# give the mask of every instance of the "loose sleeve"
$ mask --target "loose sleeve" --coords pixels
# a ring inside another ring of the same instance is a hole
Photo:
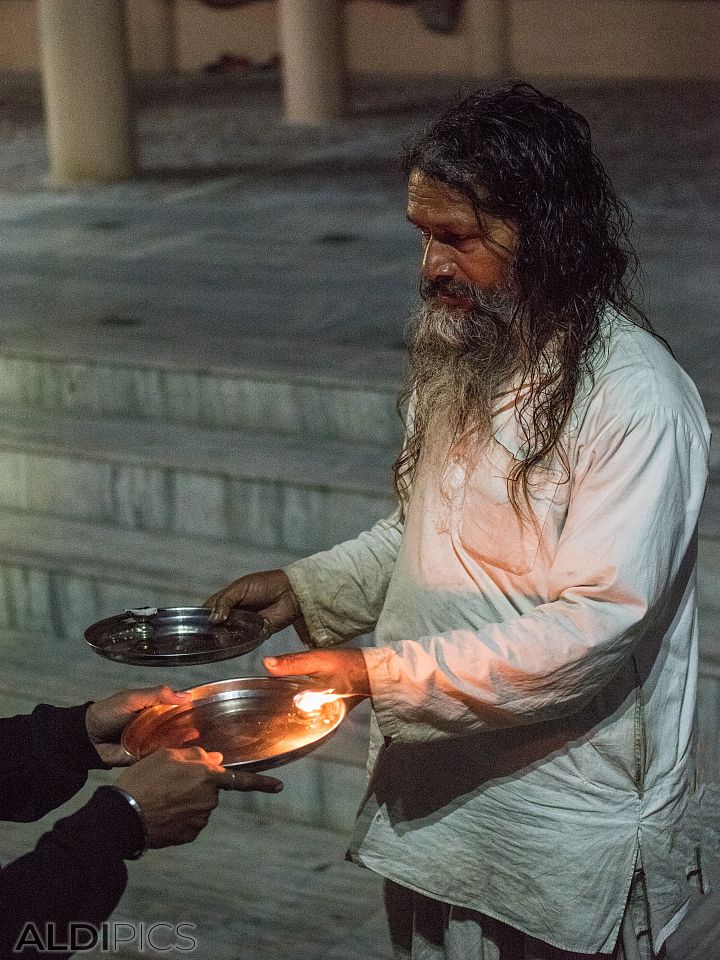
[[[383,734],[399,741],[422,741],[527,724],[572,713],[588,702],[609,682],[638,643],[667,628],[664,619],[676,609],[695,568],[696,528],[707,475],[707,440],[673,410],[658,406],[626,418],[616,418],[584,441],[573,470],[570,504],[555,557],[548,573],[547,594],[551,598],[528,613],[504,622],[405,641],[394,648],[364,649],[375,711]]]
[[[107,769],[88,738],[85,723],[87,704],[66,708],[40,704],[30,714],[0,719],[0,819],[19,821],[35,821],[70,798],[84,785],[89,769]]]
[[[110,787],[100,787],[83,808],[59,822],[41,838],[33,851],[5,866],[0,872],[0,957],[25,956],[46,956],[31,949],[19,953],[13,949],[19,944],[37,944],[37,936],[45,937],[50,924],[57,944],[67,943],[70,924],[88,924],[96,928],[109,917],[123,893],[127,880],[124,858],[130,857],[142,842],[142,828],[138,816],[119,792]],[[60,949],[52,955],[61,958],[70,955]]]
[[[331,550],[319,553],[290,565],[285,570],[300,603],[314,646],[320,647],[336,645],[373,629],[380,614],[398,553],[402,532],[402,522],[397,512],[389,518],[382,520],[353,540],[338,545]]]

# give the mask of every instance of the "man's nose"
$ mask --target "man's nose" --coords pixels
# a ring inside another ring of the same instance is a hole
[[[452,249],[448,246],[431,237],[426,241],[423,257],[421,270],[423,277],[430,280],[442,277],[451,278],[455,276],[457,269],[452,253]]]

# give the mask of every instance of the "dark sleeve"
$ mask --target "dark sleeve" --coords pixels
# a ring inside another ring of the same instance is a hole
[[[128,877],[123,859],[133,856],[141,848],[143,833],[139,817],[121,793],[109,786],[99,788],[84,807],[69,817],[62,819],[40,839],[34,851],[10,863],[0,871],[0,960],[21,957],[38,957],[46,954],[28,945],[38,945],[38,934],[44,938],[50,924],[57,945],[69,943],[71,924],[87,924],[97,928],[108,918],[122,895]],[[56,958],[68,957],[70,953],[61,951],[46,955]],[[19,941],[27,947],[19,953],[13,949]]]
[[[88,737],[85,725],[85,715],[88,704],[67,708],[62,708],[41,704],[31,714],[0,719],[0,820],[30,821],[38,819],[73,796],[84,785],[89,769],[107,769]]]

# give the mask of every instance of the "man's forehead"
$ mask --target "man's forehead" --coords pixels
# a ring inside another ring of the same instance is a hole
[[[416,168],[411,171],[408,182],[408,193],[411,198],[430,198],[451,203],[457,203],[472,208],[469,198],[459,190],[446,182],[428,175]]]
[[[427,176],[420,171],[414,170],[410,175],[408,186],[408,200],[407,213],[412,220],[416,215],[430,216],[434,219],[448,217],[465,220],[469,223],[477,223],[477,214],[468,197],[444,182]]]

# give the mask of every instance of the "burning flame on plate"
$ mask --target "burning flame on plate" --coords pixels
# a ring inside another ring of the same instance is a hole
[[[295,695],[293,699],[296,709],[300,712],[308,714],[313,714],[319,712],[325,704],[332,703],[348,695],[338,694],[331,689],[324,691],[304,691]]]

